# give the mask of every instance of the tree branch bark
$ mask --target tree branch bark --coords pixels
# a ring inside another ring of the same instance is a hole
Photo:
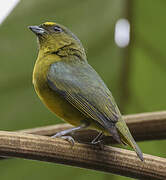
[[[161,111],[159,112],[153,112],[145,113],[130,115],[123,116],[130,130],[136,141],[154,140],[165,139],[166,139],[166,111]],[[44,127],[30,129],[18,131],[21,132],[49,136],[53,135],[62,130],[67,129],[72,127],[71,125],[67,124],[61,124],[57,125],[53,125]],[[74,133],[74,134],[70,135],[73,136],[76,141],[83,143],[89,143],[96,137],[98,133],[97,131],[89,130],[83,130]],[[105,144],[115,143],[115,142],[112,137],[109,136],[105,137],[107,136],[103,137]]]
[[[29,134],[17,132],[12,132],[0,131],[0,156],[17,157],[21,157],[21,158],[45,161],[74,166],[102,171],[126,176],[131,177],[145,179],[166,179],[166,159],[145,154],[144,155],[145,162],[139,160],[134,152],[127,150],[111,147],[104,147],[104,150],[101,150],[98,146],[82,144],[76,143],[73,147],[66,141],[62,139],[58,138],[54,139],[49,137]]]
[[[71,125],[67,124],[62,124],[58,125],[55,125],[44,127],[22,130],[16,132],[12,132],[0,131],[0,156],[15,157],[45,161],[69,165],[91,169],[108,172],[131,177],[145,179],[166,179],[166,159],[149,155],[144,154],[145,161],[141,162],[136,156],[134,152],[122,149],[111,147],[104,147],[104,150],[101,150],[98,146],[83,144],[76,143],[74,147],[71,147],[69,143],[61,139],[55,139],[44,136],[50,136],[62,130],[72,127]],[[136,140],[145,140],[162,139],[166,138],[166,111],[161,111],[159,112],[146,113],[131,115],[123,116]],[[89,143],[97,135],[97,131],[88,130],[84,130],[72,134],[76,141],[85,143]],[[103,137],[106,144],[114,143],[113,139],[109,136],[110,137]],[[40,135],[45,135],[43,136],[39,136]]]

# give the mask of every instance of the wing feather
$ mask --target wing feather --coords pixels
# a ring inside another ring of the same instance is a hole
[[[85,115],[97,121],[102,125],[107,126],[111,126],[118,121],[120,114],[119,110],[113,98],[111,93],[106,86],[102,80],[92,67],[88,63],[84,62],[71,63],[57,62],[51,65],[47,76],[48,82],[49,87],[55,91],[59,93],[70,103]]]

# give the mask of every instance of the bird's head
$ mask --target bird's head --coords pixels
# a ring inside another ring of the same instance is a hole
[[[81,42],[80,41],[72,32],[65,27],[59,24],[52,22],[46,22],[38,26],[29,26],[29,29],[34,33],[35,33],[38,39],[39,43],[39,50],[43,52],[45,54],[55,54],[60,56],[63,57],[74,54],[75,55],[84,59],[86,59],[86,57],[84,49]]]

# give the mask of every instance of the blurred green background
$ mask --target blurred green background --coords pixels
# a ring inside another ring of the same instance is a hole
[[[13,130],[30,128],[54,124],[63,122],[46,109],[40,101],[34,91],[31,78],[33,68],[37,54],[37,48],[36,37],[26,27],[30,25],[38,25],[46,21],[54,21],[63,24],[73,31],[81,40],[86,50],[89,62],[101,76],[112,92],[123,114],[127,114],[153,111],[164,110],[166,106],[165,92],[166,92],[166,26],[165,20],[166,14],[166,0],[135,0],[131,1],[119,0],[107,0],[103,1],[89,0],[22,0],[0,27],[0,130]],[[13,179],[36,180],[37,178],[41,180],[50,179],[77,179],[81,180],[86,179],[105,180],[110,179],[121,180],[130,178],[77,168],[56,164],[18,159],[0,161],[0,180],[6,180]],[[132,31],[131,45],[126,48],[121,48],[117,47],[114,41],[114,35],[115,23],[120,18],[128,18],[131,23]],[[151,141],[138,143],[144,153],[165,157],[166,140],[160,141]]]

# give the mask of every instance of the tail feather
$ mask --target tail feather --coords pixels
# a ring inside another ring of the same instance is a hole
[[[114,126],[112,126],[108,128],[107,129],[116,141],[120,144],[122,144],[122,142],[116,127]]]
[[[133,148],[140,159],[142,161],[144,160],[142,151],[140,149],[133,138],[124,120],[122,119],[121,119],[116,123],[116,127],[120,137],[121,141],[122,141],[126,144]]]

